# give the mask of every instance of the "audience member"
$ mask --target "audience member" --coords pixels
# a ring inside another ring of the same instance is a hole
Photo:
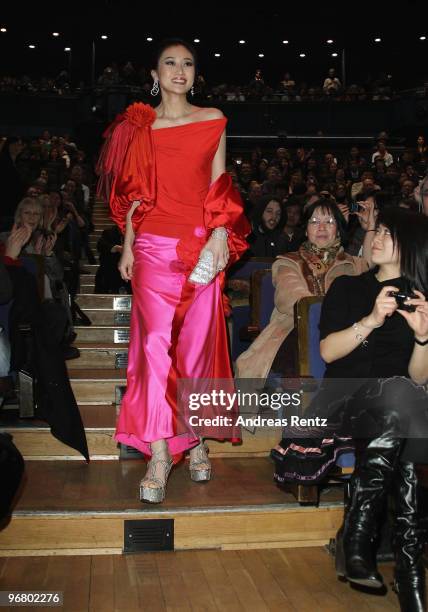
[[[252,221],[252,232],[247,239],[249,246],[249,255],[257,257],[275,257],[280,253],[285,251],[286,240],[281,228],[282,214],[282,206],[281,201],[277,199],[272,195],[266,195],[261,198],[253,214]]]

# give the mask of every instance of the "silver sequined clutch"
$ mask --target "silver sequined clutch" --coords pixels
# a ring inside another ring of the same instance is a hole
[[[191,273],[189,277],[190,281],[196,284],[205,285],[209,283],[215,277],[217,272],[214,269],[214,260],[212,251],[208,250],[203,250],[195,267]]]

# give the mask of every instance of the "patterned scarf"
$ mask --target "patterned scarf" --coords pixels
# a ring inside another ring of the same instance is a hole
[[[343,251],[338,237],[333,244],[328,247],[318,247],[314,244],[308,241],[304,242],[299,249],[299,254],[304,263],[305,270],[304,270],[309,289],[315,295],[325,295],[325,275],[335,260],[338,254]]]

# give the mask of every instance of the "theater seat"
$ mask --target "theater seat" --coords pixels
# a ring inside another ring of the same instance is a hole
[[[325,364],[320,354],[319,323],[323,297],[317,296],[315,297],[307,297],[299,300],[295,306],[295,319],[297,331],[297,351],[298,377],[318,379],[324,378]],[[320,485],[289,485],[289,489],[300,503],[318,505]],[[353,471],[355,463],[355,453],[344,453],[338,457],[336,464],[337,470],[334,474],[334,478],[343,478]]]
[[[228,293],[230,294],[232,309],[232,335],[231,339],[232,351],[232,360],[235,361],[239,355],[249,347],[254,337],[249,333],[244,332],[251,326],[251,316],[252,308],[251,303],[253,299],[253,289],[252,276],[257,271],[270,271],[274,260],[273,258],[257,258],[253,257],[238,262],[229,270],[227,278]],[[234,281],[245,281],[247,284],[249,297],[247,296],[243,299],[234,299],[233,291]]]

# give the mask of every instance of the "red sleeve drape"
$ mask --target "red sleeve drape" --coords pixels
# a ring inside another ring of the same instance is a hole
[[[135,231],[145,214],[154,207],[156,193],[156,171],[153,138],[151,126],[156,118],[156,113],[151,106],[140,103],[134,103],[110,125],[104,133],[105,143],[101,151],[97,167],[97,172],[100,177],[98,188],[98,195],[102,195],[109,201],[111,217],[124,234],[127,213],[133,201],[139,201],[140,205],[135,211],[132,220]]]

